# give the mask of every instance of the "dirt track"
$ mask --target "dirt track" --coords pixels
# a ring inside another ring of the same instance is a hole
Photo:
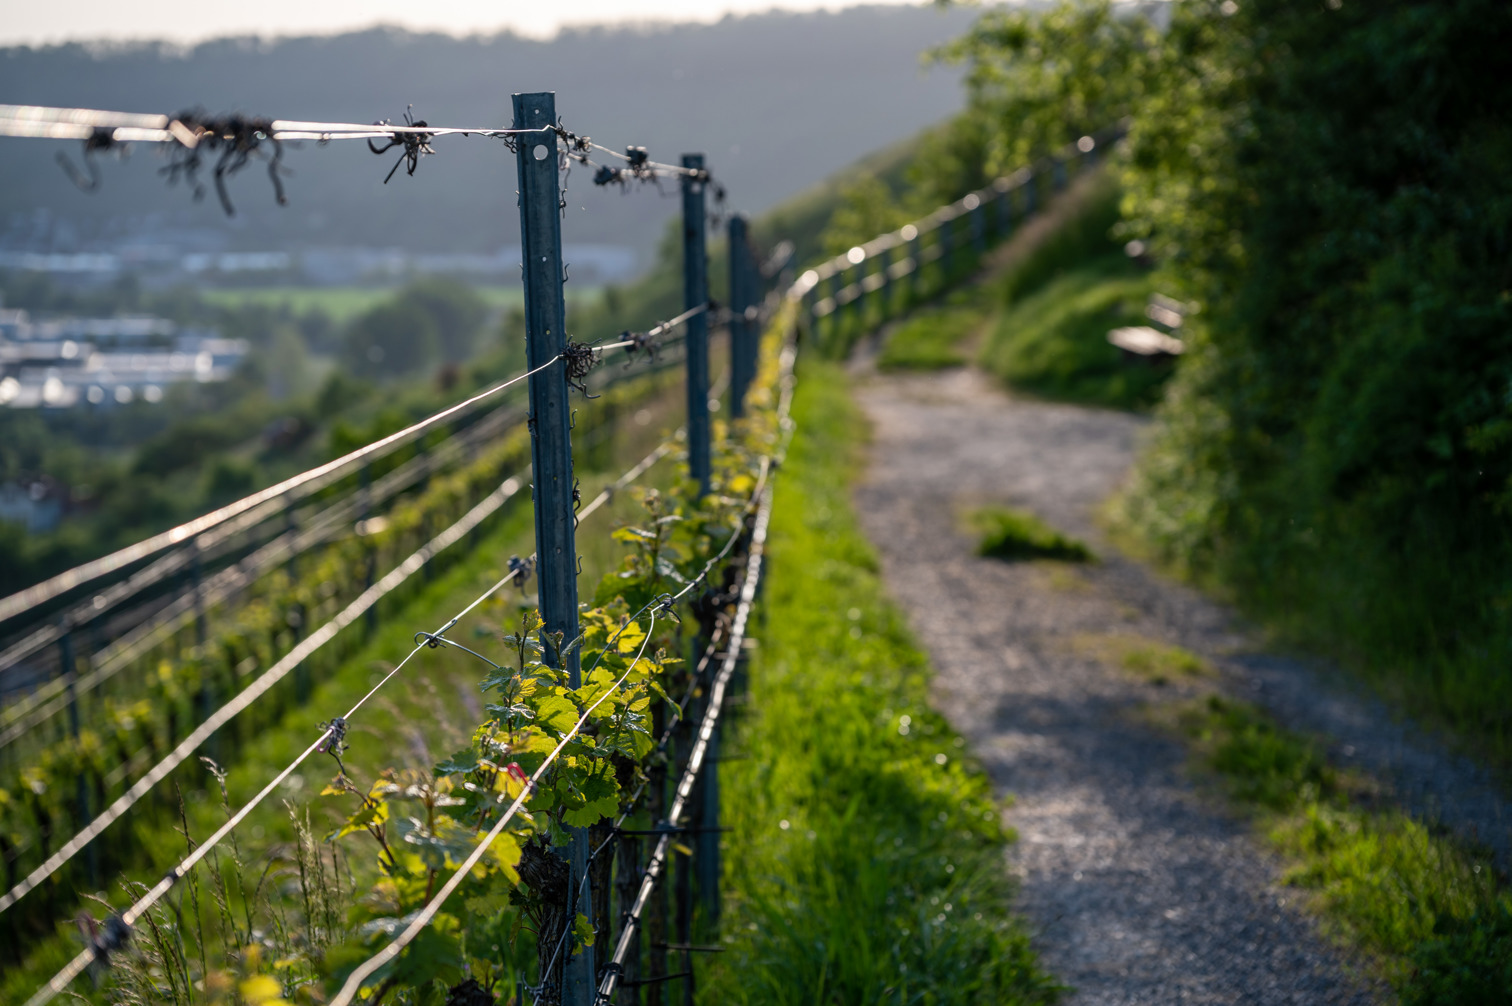
[[[855,496],[865,527],[882,554],[886,579],[937,667],[936,703],[966,737],[1000,789],[1017,799],[1007,818],[1020,835],[1011,855],[1023,883],[1020,903],[1049,969],[1077,989],[1070,1003],[1363,1003],[1381,1000],[1381,990],[1363,986],[1278,879],[1280,866],[1248,830],[1191,781],[1184,749],[1139,714],[1153,686],[1105,666],[1088,640],[1136,637],[1183,646],[1217,665],[1223,691],[1263,704],[1289,725],[1324,734],[1339,762],[1360,764],[1391,784],[1407,806],[1494,846],[1505,863],[1511,842],[1503,798],[1478,772],[1322,672],[1259,649],[1226,609],[1118,554],[1099,536],[1092,514],[1129,469],[1143,421],[1127,414],[1008,398],[975,370],[923,376],[858,375],[858,397],[875,427],[869,469]],[[962,508],[989,502],[1020,506],[1092,545],[1102,561],[1078,569],[980,559],[956,517]]]

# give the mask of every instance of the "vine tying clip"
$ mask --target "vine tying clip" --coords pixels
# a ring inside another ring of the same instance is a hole
[[[433,134],[424,132],[414,133],[399,133],[395,132],[383,147],[375,147],[372,139],[367,140],[368,149],[376,155],[380,155],[397,146],[403,147],[403,152],[383,181],[385,185],[391,180],[401,164],[407,164],[407,174],[412,177],[422,156],[436,153],[430,145]],[[424,128],[429,124],[424,120],[417,121],[412,118],[412,105],[407,107],[405,115],[406,126],[414,128]],[[391,125],[390,120],[383,120],[374,124],[380,126]]]
[[[326,723],[318,724],[330,735],[317,748],[318,752],[331,754],[339,759],[341,753],[345,751],[348,746],[345,742],[347,723],[343,717],[338,716]]]
[[[86,914],[81,914],[77,922],[93,954],[90,968],[98,973],[110,968],[110,956],[128,943],[131,936],[131,930],[120,914],[112,914],[101,922]]]
[[[653,363],[657,360],[660,347],[660,342],[652,332],[634,332],[626,331],[621,333],[620,341],[628,343],[624,348],[630,359],[626,364],[626,369],[633,365],[638,355],[645,354],[649,362]]]
[[[600,397],[590,393],[585,382],[586,377],[598,361],[596,350],[588,344],[572,342],[568,342],[562,353],[567,373],[566,378],[569,386],[578,390],[590,399]]]
[[[197,109],[178,113],[169,124],[169,130],[178,144],[170,161],[161,171],[174,184],[181,175],[189,186],[196,202],[204,197],[204,187],[198,182],[197,174],[202,166],[202,150],[222,151],[213,170],[216,192],[226,216],[236,216],[224,180],[243,168],[264,143],[272,144],[273,153],[269,161],[268,171],[278,205],[288,205],[281,178],[283,146],[275,136],[272,119],[247,117],[237,114],[211,117]]]
[[[508,565],[510,573],[516,577],[516,582],[520,587],[522,595],[526,593],[525,584],[534,571],[535,563],[534,557],[523,558],[519,556],[511,556]]]

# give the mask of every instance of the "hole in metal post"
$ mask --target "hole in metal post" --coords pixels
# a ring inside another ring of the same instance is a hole
[[[549,154],[548,147],[544,144],[536,144],[532,150],[532,154],[535,160],[540,161],[546,159]]]

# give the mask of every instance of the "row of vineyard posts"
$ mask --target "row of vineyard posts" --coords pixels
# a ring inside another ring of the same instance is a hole
[[[643,991],[647,1002],[661,1006],[667,983],[681,978],[683,1002],[693,1002],[693,955],[711,949],[694,945],[695,904],[711,928],[719,918],[719,708],[699,709],[698,703],[676,724],[672,763],[648,765],[647,808],[655,824],[650,832],[621,831],[614,856],[597,860],[591,851],[605,842],[602,826],[571,829],[563,857],[568,870],[563,920],[581,916],[594,921],[600,940],[575,944],[566,956],[548,955],[543,932],[537,1001],[584,1006],[608,1001],[620,989]],[[543,637],[578,638],[576,492],[568,368],[547,366],[569,351],[563,284],[557,118],[551,92],[514,96],[521,226],[529,401],[527,421],[535,521],[537,590]],[[1002,240],[1075,170],[1085,170],[1108,137],[1085,137],[1066,151],[807,271],[786,292],[798,308],[792,331],[826,354],[841,355],[857,334],[938,293],[969,272],[991,243]],[[706,174],[701,155],[684,155],[682,173],[684,302],[689,311],[684,346],[688,472],[702,493],[708,491],[710,475],[709,322]],[[763,294],[776,269],[763,269],[751,247],[742,216],[728,220],[731,413],[738,418],[758,370]],[[655,891],[656,865],[675,837],[680,835],[669,908],[666,885]],[[211,675],[201,674],[182,689],[186,703],[208,711],[213,703]],[[192,620],[198,653],[206,650],[205,603],[195,563]],[[715,637],[715,608],[694,604],[700,634],[691,651],[697,653]],[[611,945],[610,901],[618,901],[619,947],[614,960],[595,962],[595,948]],[[499,474],[502,459],[449,493],[454,511],[472,488]],[[89,824],[88,772],[76,769],[78,827]],[[572,649],[558,657],[572,689],[582,685],[578,653]],[[356,567],[368,594],[376,588],[371,548]],[[112,868],[91,851],[82,867],[91,882]],[[706,680],[690,682],[690,694],[708,698],[715,661],[704,661]],[[367,519],[373,478],[365,467],[357,505]],[[649,868],[640,862],[640,837],[659,840]],[[63,670],[69,673],[71,639],[66,631],[57,640]],[[679,818],[669,818],[667,785],[677,779]],[[75,739],[79,738],[77,706],[70,691],[65,696]],[[280,644],[276,617],[267,642],[270,660]],[[428,528],[440,511],[404,523]],[[668,969],[670,952],[682,954],[682,971]],[[512,460],[526,445],[505,439]],[[13,888],[15,855],[4,849]],[[301,618],[284,618],[297,640]],[[63,885],[66,873],[48,884],[49,894]],[[371,603],[360,612],[372,620],[378,609]],[[695,743],[694,733],[707,724],[711,729]],[[234,668],[236,655],[228,645],[227,666]],[[695,783],[684,795],[682,781]]]
[[[108,682],[129,701],[114,701],[99,687],[89,692],[101,729],[81,725],[75,647],[99,605],[86,601],[11,650],[26,657],[49,645],[58,656],[53,678],[26,707],[29,717],[8,717],[0,753],[17,783],[0,803],[0,847],[7,893],[16,890],[29,863],[46,861],[58,842],[87,828],[115,790],[178,744],[227,699],[237,695],[257,668],[290,668],[289,684],[209,736],[201,749],[223,759],[308,696],[314,675],[337,666],[377,627],[380,599],[396,609],[416,585],[413,577],[398,577],[391,588],[377,581],[377,569],[431,540],[431,531],[454,521],[511,466],[518,470],[528,447],[534,478],[540,608],[560,632],[576,622],[575,493],[565,370],[557,366],[530,378],[527,414],[503,408],[463,431],[462,450],[473,459],[449,479],[430,479],[435,462],[424,440],[363,463],[356,492],[312,516],[324,523],[308,544],[325,543],[331,528],[357,524],[360,533],[315,552],[316,566],[301,544],[294,506],[284,508],[284,535],[218,576],[203,576],[195,537],[182,554],[128,585],[164,588],[186,581],[188,589],[150,624],[155,631],[116,663],[148,667],[134,682],[121,673]],[[554,97],[538,94],[516,96],[517,122],[542,127],[540,142],[518,144],[529,369],[560,355],[566,344],[558,188]],[[77,859],[51,873],[28,900],[4,904],[4,945],[17,963],[27,944],[49,931],[74,888],[95,888],[142,853],[128,842],[90,841]],[[732,411],[737,416],[756,369],[758,309],[768,282],[746,235],[744,218],[730,216]],[[707,481],[709,444],[708,319],[706,312],[689,319],[684,354],[688,377],[690,467]],[[705,174],[684,174],[686,300],[689,308],[708,303]],[[357,612],[367,633],[334,633],[312,648],[304,632],[323,618],[354,611],[353,597],[370,599]],[[717,882],[717,822],[700,838],[703,890],[711,900]],[[425,491],[379,521],[372,518],[378,501],[417,481]],[[589,402],[590,414],[610,425],[628,397],[611,393]],[[165,825],[173,814],[172,786],[153,787],[147,809]],[[530,438],[499,436],[510,420],[526,419]],[[252,594],[232,618],[228,610],[237,587]],[[592,965],[577,958],[580,985],[592,986]],[[318,504],[329,504],[337,485],[311,497]],[[474,544],[486,525],[476,520],[467,529]],[[227,614],[222,632],[210,633],[215,614]],[[697,814],[717,813],[717,801],[699,803]],[[702,155],[688,155],[684,167],[702,169]],[[65,721],[59,732],[23,728]],[[570,851],[580,867],[582,835]],[[390,478],[408,465],[411,478]]]

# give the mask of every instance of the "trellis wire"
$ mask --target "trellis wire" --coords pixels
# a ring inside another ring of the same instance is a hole
[[[455,543],[505,503],[522,486],[518,477],[513,476],[460,519],[343,609],[337,616],[307,637],[232,700],[220,708],[105,811],[0,900],[1,913],[59,869],[108,826],[116,821],[142,796],[186,760],[214,732],[285,677],[291,671],[418,570],[436,554]],[[671,451],[671,445],[664,442],[586,504],[579,514],[580,522],[606,504],[618,490],[636,480]],[[479,604],[515,577],[512,570],[434,634],[439,637]],[[374,688],[374,692],[396,672],[397,667]]]
[[[394,433],[190,521],[63,573],[0,600],[0,622],[109,573],[189,539],[259,506],[277,501],[284,496],[332,474],[340,473],[392,445],[405,442],[441,422],[557,363],[559,355],[530,370],[491,387]]]

